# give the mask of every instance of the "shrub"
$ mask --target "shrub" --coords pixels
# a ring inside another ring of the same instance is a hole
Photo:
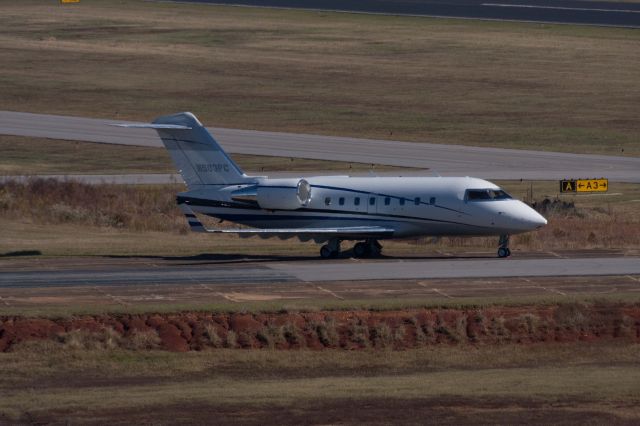
[[[504,317],[494,317],[491,321],[489,328],[489,332],[499,341],[506,340],[510,338],[510,334],[509,330],[505,326],[506,321]]]
[[[249,348],[253,347],[253,340],[252,336],[245,332],[241,332],[240,334],[239,332],[237,339],[237,343],[243,348]]]
[[[386,348],[393,344],[393,336],[391,328],[385,323],[379,323],[373,327],[371,334],[371,339],[375,347]]]
[[[400,343],[404,342],[406,334],[406,331],[405,326],[401,325],[397,327],[393,333],[393,338],[395,342],[399,342]]]
[[[365,346],[365,347],[369,345],[369,331],[368,327],[364,324],[354,321],[350,324],[349,331],[350,337],[353,342],[360,345]]]
[[[205,330],[204,335],[208,340],[211,345],[216,348],[218,348],[222,346],[222,341],[218,334],[218,333],[216,328],[214,324],[208,323],[204,326]]]
[[[540,321],[540,317],[534,314],[530,313],[525,314],[520,316],[519,319],[523,326],[527,334],[532,335],[536,333],[538,329]]]
[[[236,348],[238,344],[238,341],[236,333],[234,331],[230,330],[227,334],[226,341],[226,347],[229,348]]]
[[[303,337],[295,325],[296,324],[288,323],[282,327],[282,334],[287,342],[292,345],[303,345],[304,341]]]
[[[89,333],[81,330],[73,330],[68,332],[62,333],[58,335],[58,341],[62,344],[65,349],[79,350],[80,349],[89,349],[93,346],[95,346],[95,342],[97,339]]]
[[[585,305],[578,303],[568,303],[558,306],[554,313],[554,319],[557,326],[570,330],[581,330],[588,326],[588,315],[587,308]]]
[[[324,346],[329,347],[336,347],[339,343],[339,337],[333,318],[326,321],[314,324],[313,327],[317,335],[319,340]]]
[[[125,348],[133,350],[142,350],[157,349],[161,342],[161,340],[156,330],[147,330],[143,331],[139,330],[134,330],[128,337],[124,342]]]

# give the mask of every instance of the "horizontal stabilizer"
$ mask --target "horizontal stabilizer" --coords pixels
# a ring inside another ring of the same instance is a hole
[[[141,128],[162,129],[186,130],[190,130],[193,128],[183,125],[165,124],[141,123],[134,124],[111,124],[116,127],[133,128]]]

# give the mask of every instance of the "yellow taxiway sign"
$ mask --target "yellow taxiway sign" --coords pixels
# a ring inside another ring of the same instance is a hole
[[[598,179],[582,179],[560,180],[560,192],[564,193],[569,192],[604,192],[608,191],[608,179],[604,178]]]

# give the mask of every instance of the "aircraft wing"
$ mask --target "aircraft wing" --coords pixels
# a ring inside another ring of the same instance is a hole
[[[331,238],[329,237],[352,238],[356,239],[365,238],[377,238],[393,235],[395,229],[381,226],[363,226],[320,228],[274,228],[262,229],[258,228],[218,229],[210,229],[205,227],[187,204],[180,204],[179,206],[185,215],[192,231],[199,232],[225,234],[234,234],[245,237],[254,236],[259,236],[263,238],[274,237],[278,237],[285,238],[297,236],[304,238],[324,237]]]

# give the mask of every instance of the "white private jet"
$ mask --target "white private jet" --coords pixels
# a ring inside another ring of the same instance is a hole
[[[246,176],[193,114],[187,112],[158,118],[151,124],[123,124],[118,126],[156,129],[189,190],[177,194],[177,202],[184,213],[193,231],[248,236],[258,235],[264,238],[275,236],[282,238],[297,237],[304,242],[311,239],[323,244],[320,251],[321,258],[330,258],[339,255],[342,241],[357,241],[352,250],[355,257],[376,256],[382,252],[379,240],[423,236],[499,236],[498,257],[509,257],[509,235],[531,231],[546,225],[547,221],[527,204],[515,199],[490,181],[469,177],[380,177],[320,176],[300,178],[270,178],[262,176]],[[235,229],[207,229],[197,218],[195,212],[251,227]]]

